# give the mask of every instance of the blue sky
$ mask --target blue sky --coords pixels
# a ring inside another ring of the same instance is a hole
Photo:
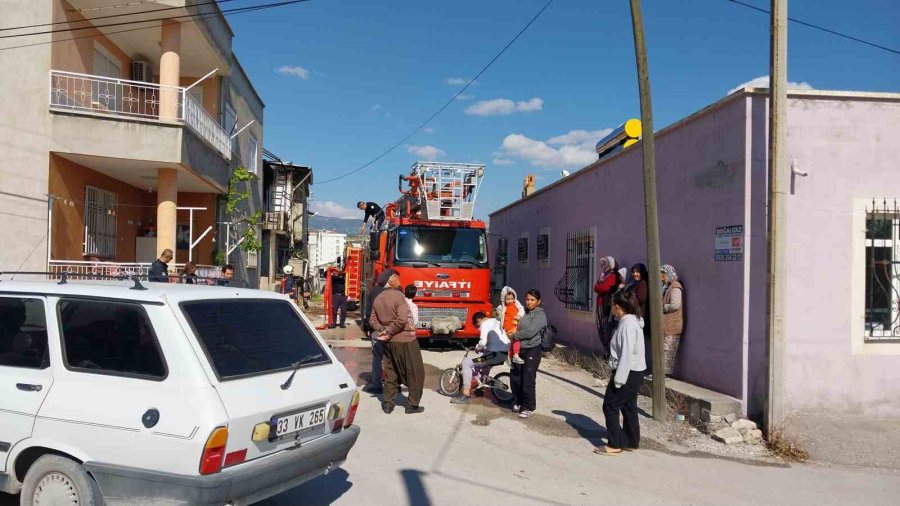
[[[397,142],[460,89],[459,79],[474,76],[522,27],[547,0],[416,1],[314,0],[299,5],[231,17],[235,51],[265,102],[265,146],[283,159],[313,166],[315,180],[322,181],[358,167]],[[525,174],[538,173],[538,187],[558,179],[561,169],[576,170],[592,158],[590,148],[604,131],[640,114],[628,0],[556,0],[518,42],[458,101],[404,145],[363,171],[337,182],[313,186],[315,208],[325,215],[344,217],[362,215],[353,207],[359,199],[384,203],[396,198],[397,173],[405,173],[416,159],[486,163],[489,169],[476,211],[480,217],[518,198]],[[644,7],[653,97],[655,128],[659,129],[723,97],[732,87],[768,74],[768,16],[723,0],[645,0]],[[821,89],[899,92],[900,88],[900,56],[791,23],[788,49],[789,81]],[[791,0],[788,15],[897,49],[900,45],[900,4],[893,0]],[[767,0],[743,0],[767,9]]]

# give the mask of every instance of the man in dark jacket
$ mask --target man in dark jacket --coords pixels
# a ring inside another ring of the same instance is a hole
[[[379,394],[383,393],[382,375],[382,364],[384,349],[384,342],[374,338],[376,334],[370,331],[369,336],[371,340],[373,354],[372,373],[370,383],[363,389],[368,393],[375,394]],[[385,286],[391,276],[395,271],[387,269],[379,275],[374,286],[369,291],[366,296],[366,307],[364,307],[363,324],[364,328],[369,328],[369,323],[375,300],[381,292],[385,290]]]
[[[168,263],[172,261],[174,255],[171,249],[164,249],[159,258],[152,263],[149,272],[148,280],[152,282],[169,282],[168,271]]]
[[[374,230],[380,230],[385,219],[385,214],[382,208],[377,204],[373,202],[365,202],[359,201],[357,207],[365,212],[362,226],[361,233],[365,233],[365,228],[369,218],[372,217]]]
[[[227,264],[222,267],[222,277],[216,280],[216,285],[228,287],[233,279],[234,273],[234,266],[230,264]]]
[[[332,299],[331,314],[331,323],[330,328],[335,328],[338,326],[341,328],[346,328],[347,299],[345,294],[346,284],[346,280],[344,271],[334,270],[331,275],[331,295]],[[340,319],[338,324],[338,314],[340,310]]]

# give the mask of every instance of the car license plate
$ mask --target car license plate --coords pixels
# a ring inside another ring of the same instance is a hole
[[[325,406],[307,411],[294,413],[279,417],[273,418],[273,422],[276,437],[280,437],[292,433],[297,432],[320,425],[325,424]]]

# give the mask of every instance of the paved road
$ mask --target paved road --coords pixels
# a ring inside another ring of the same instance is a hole
[[[645,439],[646,450],[613,458],[596,456],[590,452],[605,434],[600,409],[602,395],[587,375],[578,371],[561,372],[547,371],[539,376],[538,414],[528,422],[517,419],[508,411],[482,398],[466,408],[454,406],[434,391],[439,371],[460,361],[461,352],[426,351],[426,413],[406,416],[400,408],[390,415],[382,414],[378,399],[364,395],[356,421],[364,430],[345,467],[262,503],[269,506],[344,504],[413,505],[511,504],[522,505],[597,505],[611,500],[623,504],[701,504],[894,505],[900,495],[900,473],[809,465],[763,465],[750,461],[718,458],[698,452],[673,452],[653,439]],[[341,334],[332,334],[338,355],[354,375],[366,379],[372,356],[360,341],[340,342]],[[0,497],[0,506],[18,504],[13,497]]]

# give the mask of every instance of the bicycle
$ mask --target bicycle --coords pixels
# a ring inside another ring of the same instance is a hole
[[[473,374],[471,390],[473,394],[490,390],[496,399],[502,403],[511,403],[514,398],[510,384],[510,373],[502,372],[490,377],[491,366],[484,366],[480,367],[476,364],[478,374]],[[446,396],[454,396],[460,393],[462,388],[462,361],[456,367],[447,369],[442,372],[439,382],[439,393]],[[465,347],[466,352],[463,361],[467,358],[473,348]]]

